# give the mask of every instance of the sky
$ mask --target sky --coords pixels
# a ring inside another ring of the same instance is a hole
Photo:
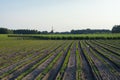
[[[120,23],[120,0],[0,0],[0,27],[3,27],[11,29],[35,29],[41,31],[51,31],[52,26],[53,26],[55,33],[56,31],[60,32],[65,31],[69,31],[73,29],[75,30],[78,29],[84,29],[88,28],[93,29],[113,29],[111,28],[115,25],[119,25]]]

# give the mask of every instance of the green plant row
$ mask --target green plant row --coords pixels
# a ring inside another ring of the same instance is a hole
[[[64,56],[62,56],[63,55],[62,49],[61,52],[55,58],[47,67],[45,70],[36,77],[36,80],[42,80],[43,77],[52,69],[52,67],[57,63],[58,59],[59,59]],[[63,46],[64,47],[63,49],[67,49],[68,46],[67,46],[67,44],[65,46]],[[67,47],[66,46],[67,46]]]
[[[76,48],[77,48],[76,51],[76,80],[82,80],[81,75],[82,77],[82,69],[81,64],[82,66],[81,62],[81,58],[78,48],[78,44],[80,43],[77,43]]]
[[[94,41],[94,43],[107,50],[119,56],[120,56],[120,53],[115,51],[113,51],[115,50],[108,47],[110,46],[106,46],[101,44]]]
[[[32,57],[34,58],[31,60],[29,60],[20,64],[19,66],[17,63],[16,67],[13,68],[13,69],[6,72],[2,75],[0,77],[2,77],[6,76],[20,68],[21,66],[25,66],[23,65],[31,62],[28,61],[32,61],[33,60],[33,61],[38,58],[40,58],[38,57],[43,55],[43,53],[41,53],[40,52],[42,51],[40,50],[42,49],[36,51],[40,51],[39,54],[40,53],[40,54],[34,56],[34,54],[31,54],[27,55],[27,57],[24,57],[23,60],[27,58],[28,57],[28,58]],[[50,49],[52,50],[53,47],[53,50],[56,45],[52,46]],[[33,50],[32,53],[36,53],[37,52]],[[15,59],[18,61],[20,60]],[[15,62],[13,65],[16,64]],[[11,66],[10,65],[10,67],[11,67]]]
[[[97,42],[104,45],[108,46],[117,50],[117,49],[120,50],[120,47],[118,46],[113,45],[114,40],[112,43],[111,41],[111,45],[108,40],[106,41],[100,40],[96,40],[96,42]],[[117,44],[118,44],[118,43],[117,42]]]
[[[12,35],[8,35],[8,37],[15,37],[21,39],[36,39],[40,40],[38,39],[43,40],[85,40],[83,39],[88,40],[101,39],[120,39],[120,35],[118,34],[119,35],[109,34],[100,34],[102,35],[98,34],[100,35],[96,34],[89,34],[75,35],[68,35],[70,34],[66,35],[56,35],[58,34],[54,35],[56,34],[52,35],[23,35],[16,34]]]
[[[53,66],[55,63],[56,65],[57,60],[59,59],[63,52],[60,52],[55,58],[46,68],[42,73],[39,73],[41,74],[36,77],[36,80],[42,80],[42,79],[49,71]]]
[[[60,80],[64,77],[63,76],[68,64],[70,55],[70,50],[73,45],[74,44],[71,44],[68,49],[66,53],[67,53],[67,54],[65,58],[64,62],[57,76],[56,75],[56,80]]]
[[[19,61],[20,61],[31,56],[28,55],[35,55],[32,53],[37,53],[35,52],[39,50],[40,52],[42,48],[42,47],[47,48],[47,46],[51,46],[51,44],[57,46],[55,45],[59,44],[59,43],[55,44],[55,41],[53,44],[53,41],[48,41],[50,42],[44,41],[30,41],[32,40],[28,41],[29,40],[25,41],[16,41],[18,40],[11,41],[7,40],[9,41],[4,41],[0,42],[1,46],[0,44],[0,51],[3,51],[1,52],[0,53],[1,57],[0,60],[0,64],[2,64],[0,67],[0,69],[7,67],[16,63]],[[59,40],[60,44],[61,44],[62,40],[61,43]],[[2,46],[2,50],[1,48]]]
[[[97,80],[102,80],[98,69],[97,68],[91,56],[90,57],[90,53],[91,55],[90,50],[88,54],[87,49],[88,47],[86,46],[89,46],[82,41],[81,44],[83,45],[81,47],[83,48],[84,47],[83,51],[86,57],[87,58],[92,70],[93,74]]]
[[[111,61],[113,61],[111,62],[117,66],[120,65],[119,61],[120,57],[117,55],[113,53],[107,49],[106,49],[103,47],[99,47],[99,50],[96,46],[96,50],[100,53],[102,54],[100,55],[102,55]],[[91,45],[95,46],[95,44],[93,42]],[[109,49],[111,49],[110,47]],[[113,49],[112,48],[112,50],[113,50]],[[116,62],[116,60],[117,60],[117,61]]]
[[[31,72],[41,64],[51,57],[52,56],[54,52],[49,54],[48,55],[36,64],[34,65],[29,69],[16,78],[18,80],[20,80],[25,76]],[[61,46],[63,46],[67,45],[65,44],[63,45]],[[60,48],[59,47],[59,49],[60,49]],[[58,49],[57,48],[57,50],[58,50]]]
[[[110,64],[110,62],[108,62],[108,60],[105,60],[108,59],[105,55],[103,56],[103,58],[99,55],[98,54],[102,54],[103,55],[104,53],[100,51],[98,51],[99,49],[96,49],[95,48],[93,49],[92,44],[90,46],[91,46],[91,48],[92,48],[91,50],[93,54],[101,61],[103,62],[103,64],[107,67],[107,69],[109,69],[111,73],[111,74],[115,75],[116,77],[119,76],[119,74],[118,71],[114,68],[114,66]],[[98,52],[93,52],[93,50]],[[112,63],[114,63],[113,61]],[[97,53],[99,53],[97,54]],[[92,49],[93,49],[93,50]],[[110,59],[109,59],[110,60]]]
[[[115,52],[119,53],[120,51],[120,47],[114,46],[107,43],[107,44],[103,41],[94,41],[94,43],[98,43],[100,45],[110,49],[114,51]]]
[[[88,41],[86,42],[94,46],[97,50],[98,48],[98,51],[103,52],[106,54],[102,54],[108,57],[109,58],[114,58],[114,57],[118,59],[120,59],[120,57],[114,53],[110,51],[112,49],[112,51],[116,51],[115,50],[111,48],[109,48],[109,50],[103,47],[108,47],[105,45],[99,44],[95,44],[98,43],[94,41],[95,43]],[[95,47],[95,46],[96,46],[97,47]]]

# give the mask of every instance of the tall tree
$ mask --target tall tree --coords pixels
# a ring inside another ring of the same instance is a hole
[[[120,25],[115,25],[114,27],[113,25],[112,32],[113,33],[120,33]]]
[[[8,34],[9,32],[10,31],[6,28],[0,28],[0,34]]]

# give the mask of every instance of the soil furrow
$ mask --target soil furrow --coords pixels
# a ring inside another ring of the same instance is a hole
[[[81,43],[79,41],[79,50],[82,60],[82,74],[83,72],[82,76],[83,80],[96,80],[96,79],[93,73],[90,65],[83,51],[83,49],[85,48],[81,47]]]
[[[71,53],[68,64],[68,66],[63,77],[63,80],[75,80],[76,78],[76,55],[75,57],[76,53],[76,44],[74,44],[73,49],[72,47]]]

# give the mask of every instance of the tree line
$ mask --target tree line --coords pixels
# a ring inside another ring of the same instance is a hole
[[[112,30],[107,30],[103,29],[99,30],[100,29],[96,29],[92,30],[94,29],[90,29],[76,30],[72,30],[69,32],[56,32],[50,31],[52,32],[44,31],[33,30],[25,29],[12,30],[5,28],[0,28],[0,34],[53,34],[51,33],[58,34],[88,34],[92,33],[90,34],[97,33],[120,33],[120,25],[117,25],[113,26]]]

